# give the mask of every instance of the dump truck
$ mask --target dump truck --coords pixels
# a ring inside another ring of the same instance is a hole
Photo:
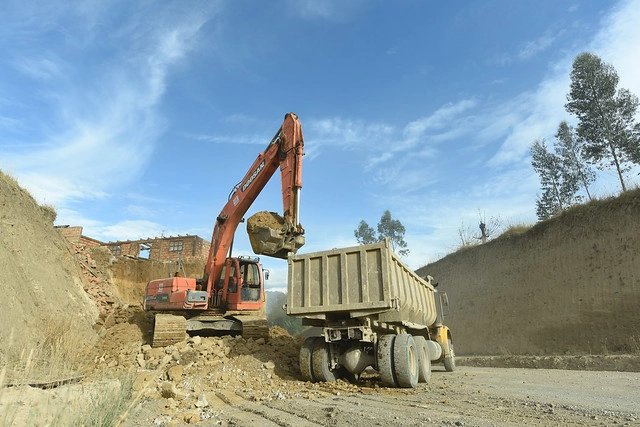
[[[443,363],[446,371],[455,370],[455,357],[451,332],[443,323],[443,309],[448,306],[447,294],[435,291],[437,284],[431,276],[423,278],[407,267],[393,251],[389,240],[378,243],[303,254],[288,254],[288,293],[286,309],[288,315],[301,318],[303,325],[321,328],[321,335],[308,337],[302,345],[299,356],[301,375],[305,381],[328,382],[341,378],[357,381],[366,368],[371,367],[378,371],[384,386],[414,388],[418,382],[429,383],[432,363]]]

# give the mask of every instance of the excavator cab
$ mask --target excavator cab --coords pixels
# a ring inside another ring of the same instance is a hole
[[[260,255],[264,255],[277,258],[286,259],[290,252],[296,253],[299,248],[305,244],[304,231],[300,225],[294,225],[278,214],[274,212],[260,211],[250,217],[247,221],[247,231],[253,252]]]
[[[226,305],[228,310],[256,310],[260,309],[264,298],[264,285],[262,269],[258,257],[244,257],[242,256],[237,258],[233,257],[227,258],[222,275],[223,279],[222,286],[224,286],[225,281],[227,285],[226,294],[223,288],[217,286],[216,298],[214,300],[214,306]]]

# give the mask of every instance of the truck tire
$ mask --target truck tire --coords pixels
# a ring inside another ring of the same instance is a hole
[[[388,387],[397,387],[398,385],[395,378],[393,366],[393,349],[396,336],[392,334],[380,336],[377,343],[378,347],[376,356],[378,371],[380,373],[382,384]]]
[[[398,385],[405,388],[413,388],[417,386],[419,374],[418,372],[419,358],[418,353],[414,339],[410,334],[399,334],[396,337],[393,347],[393,360],[394,370]]]
[[[312,363],[312,356],[314,347],[317,340],[322,340],[322,337],[308,337],[303,343],[300,350],[299,357],[299,363],[301,374],[303,381],[311,381],[315,383],[316,379],[313,374]]]
[[[453,346],[451,337],[448,337],[448,350],[449,352],[447,356],[445,356],[443,361],[445,369],[448,372],[452,372],[456,369],[455,358],[454,348]]]
[[[427,340],[421,336],[414,336],[416,347],[418,354],[418,381],[421,383],[429,383],[431,378],[431,360],[430,355],[427,344]]]
[[[316,381],[331,382],[336,381],[336,374],[330,367],[330,356],[328,343],[325,342],[323,338],[320,337],[314,341],[313,351],[311,356],[312,362],[312,375]]]

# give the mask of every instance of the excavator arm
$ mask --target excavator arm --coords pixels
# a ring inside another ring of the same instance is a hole
[[[282,125],[264,151],[260,153],[244,177],[232,190],[228,201],[217,218],[212,237],[205,273],[208,292],[212,292],[216,283],[220,280],[225,260],[230,252],[235,232],[244,215],[279,167],[281,175],[283,210],[283,216],[270,212],[259,212],[247,220],[247,230],[254,253],[286,259],[288,252],[296,252],[304,243],[304,231],[299,221],[299,212],[300,192],[302,185],[302,160],[304,143],[301,125],[295,113],[287,113]]]

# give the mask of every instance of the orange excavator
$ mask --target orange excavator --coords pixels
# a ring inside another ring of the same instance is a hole
[[[241,334],[247,338],[268,338],[268,326],[266,318],[266,300],[264,286],[265,275],[258,257],[248,256],[232,257],[232,248],[235,231],[247,211],[279,167],[281,176],[283,209],[283,216],[273,212],[259,211],[247,220],[247,230],[252,248],[256,254],[286,259],[289,252],[295,253],[305,243],[304,230],[299,221],[299,206],[302,183],[302,162],[304,142],[301,125],[295,113],[287,113],[281,127],[264,151],[260,153],[242,180],[233,187],[226,204],[216,219],[206,266],[202,278],[173,277],[148,281],[145,292],[144,309],[155,313],[153,346],[166,346],[183,340],[186,332],[204,331],[223,334]]]

